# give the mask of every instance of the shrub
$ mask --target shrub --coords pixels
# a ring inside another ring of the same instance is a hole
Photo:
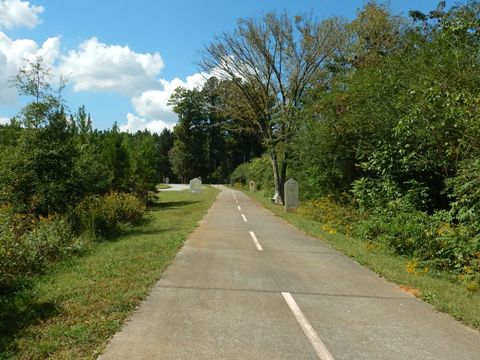
[[[75,249],[71,246],[73,242],[73,234],[69,222],[60,217],[50,217],[46,218],[40,218],[35,228],[23,235],[22,240],[22,244],[27,249],[26,253],[30,258],[26,260],[30,265],[32,271],[40,271],[46,263],[50,262],[72,252]]]
[[[238,190],[244,190],[248,187],[246,185],[240,182],[235,182],[233,185],[234,188]]]
[[[274,184],[272,171],[269,157],[265,155],[265,156],[253,159],[249,162],[238,166],[231,175],[230,180],[232,185],[239,183],[245,185],[251,180],[254,180],[256,184],[256,188],[263,196],[270,197],[274,194]]]
[[[82,249],[86,244],[85,240],[78,241],[74,238],[71,227],[66,219],[58,216],[52,216],[45,218],[41,217],[37,218],[30,216],[22,216],[22,221],[18,221],[19,215],[12,214],[8,211],[0,211],[0,289],[6,289],[13,286],[20,280],[35,273],[39,273],[43,271],[47,264],[68,254]],[[28,217],[29,222],[25,222]]]
[[[393,203],[387,208],[370,215],[356,224],[354,228],[355,235],[368,240],[385,244],[399,254],[413,257],[437,269],[450,271],[461,274],[468,270],[476,273],[480,273],[480,236],[470,227],[454,223],[449,212],[445,211],[438,211],[432,215],[422,212],[404,208],[396,202],[397,208]]]
[[[339,204],[330,196],[316,200],[310,200],[303,203],[299,211],[308,217],[313,219],[322,223],[326,231],[331,232],[338,231],[348,235],[350,234],[354,223],[359,220],[360,213],[351,206]]]
[[[456,176],[447,180],[447,185],[451,191],[452,206],[452,210],[458,220],[463,223],[472,226],[480,232],[480,179],[478,175],[480,172],[480,159],[474,158],[461,162]]]
[[[426,214],[419,212],[404,212],[384,211],[370,215],[355,225],[354,234],[358,236],[375,242],[376,241],[387,245],[393,249],[396,253],[404,255],[412,255],[415,251],[424,237],[424,224],[426,220]]]
[[[231,184],[239,183],[246,184],[247,184],[250,178],[250,165],[249,163],[245,163],[237,166],[233,172],[230,177],[230,180]]]
[[[80,232],[85,231],[91,234],[96,234],[105,237],[110,237],[118,232],[122,224],[133,224],[139,221],[143,216],[145,211],[145,207],[142,200],[132,194],[118,193],[112,193],[100,196],[92,196],[85,199],[77,206],[76,211],[77,224]]]
[[[450,215],[447,211],[442,211],[436,213],[428,218],[429,222],[425,224],[424,232],[425,236],[416,251],[417,255],[437,268],[444,270],[450,270],[459,273],[467,272],[471,270],[480,274],[480,236],[475,230],[468,226],[453,223]]]

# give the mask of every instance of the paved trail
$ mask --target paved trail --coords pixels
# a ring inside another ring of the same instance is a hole
[[[114,336],[101,359],[243,359],[433,359],[480,359],[480,334],[466,327],[443,314],[436,313],[432,307],[403,292],[396,286],[314,239],[304,235],[256,204],[242,193],[223,188],[215,203],[147,298],[119,333]]]

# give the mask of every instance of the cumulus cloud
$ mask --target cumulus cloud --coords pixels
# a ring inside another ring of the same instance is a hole
[[[32,5],[27,1],[15,0],[0,0],[0,28],[9,29],[18,26],[25,26],[33,28],[42,21],[37,16],[44,11],[44,7]]]
[[[11,104],[15,102],[16,96],[16,90],[11,87],[10,81],[18,72],[19,68],[25,64],[25,60],[33,60],[38,56],[43,57],[46,65],[52,68],[60,53],[60,39],[57,37],[48,38],[40,47],[35,41],[28,39],[11,40],[5,33],[0,32],[0,104]]]
[[[139,115],[145,117],[150,118],[161,119],[167,122],[173,122],[177,121],[177,116],[173,111],[171,106],[167,105],[170,97],[176,88],[180,86],[190,90],[194,88],[203,86],[206,78],[205,74],[201,73],[197,73],[186,77],[185,81],[178,78],[176,78],[170,81],[162,79],[158,80],[163,88],[159,90],[149,90],[144,92],[140,95],[132,98],[132,104]]]
[[[0,125],[5,125],[10,123],[10,118],[2,117],[0,117]]]
[[[120,130],[126,132],[134,133],[138,131],[147,130],[151,132],[160,134],[165,128],[172,130],[173,128],[173,124],[169,124],[161,120],[153,120],[149,121],[143,118],[138,117],[128,112],[127,117],[127,124],[120,126]]]
[[[156,78],[164,66],[163,60],[158,52],[153,54],[147,53],[136,53],[127,46],[109,45],[100,42],[94,37],[81,43],[78,50],[72,50],[62,57],[62,62],[60,69],[74,84],[74,91],[86,91],[90,90],[119,92],[123,95],[130,96],[137,95],[143,91],[161,87]]]

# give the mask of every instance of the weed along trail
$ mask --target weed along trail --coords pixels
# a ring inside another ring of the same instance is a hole
[[[435,312],[433,308],[315,239],[308,237],[258,205],[243,193],[223,188],[216,201],[147,298],[112,339],[100,359],[335,359],[478,359],[480,352],[480,334],[464,326],[446,315]]]

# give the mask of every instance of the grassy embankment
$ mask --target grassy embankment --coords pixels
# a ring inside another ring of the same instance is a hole
[[[298,212],[286,213],[282,206],[272,204],[270,200],[258,194],[245,191],[245,193],[279,216],[309,235],[320,239],[358,262],[389,280],[400,285],[404,285],[420,298],[433,305],[440,311],[448,313],[457,319],[474,328],[480,329],[480,291],[474,292],[470,291],[449,274],[436,272],[412,272],[408,265],[412,259],[395,255],[385,249],[370,246],[367,242],[361,239],[349,237],[342,234],[333,234],[321,230],[322,223],[308,218]]]
[[[160,193],[160,199],[149,209],[144,222],[140,225],[133,227],[122,236],[112,240],[96,243],[86,254],[55,264],[46,274],[33,279],[29,287],[7,298],[0,298],[0,359],[88,359],[95,358],[105,346],[109,339],[120,327],[126,317],[145,296],[213,202],[218,192],[212,188],[205,188],[201,194],[192,195],[189,191]]]

